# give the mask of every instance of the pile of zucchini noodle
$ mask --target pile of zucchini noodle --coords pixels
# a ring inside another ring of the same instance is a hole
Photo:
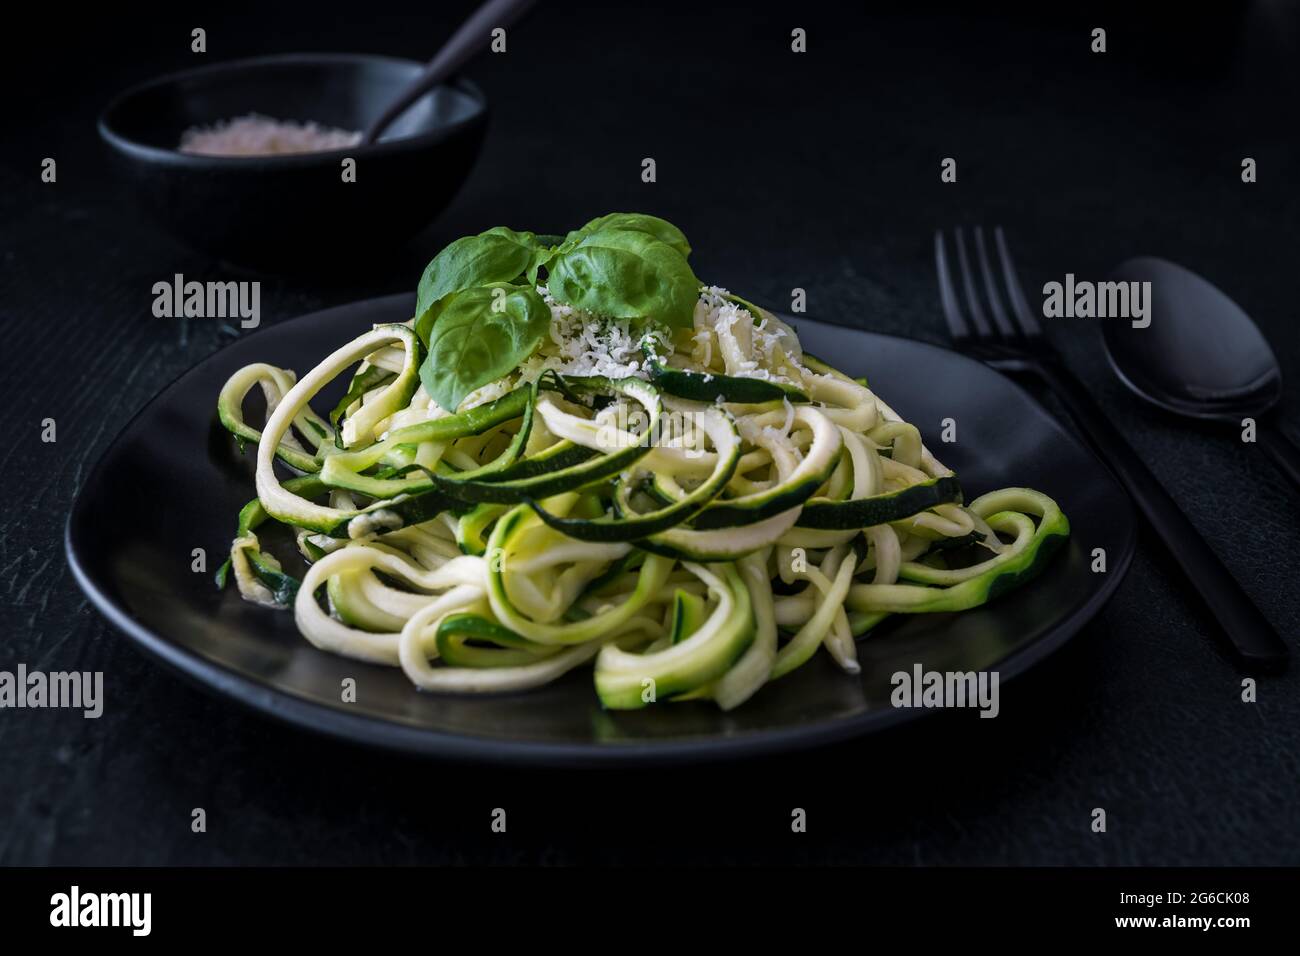
[[[916,426],[903,420],[865,383],[802,351],[794,331],[774,315],[718,288],[702,288],[692,330],[652,332],[628,345],[628,324],[585,315],[552,300],[553,334],[519,369],[470,395],[454,411],[438,408],[419,382],[422,344],[409,322],[377,326],[343,345],[303,376],[266,364],[251,364],[232,375],[218,398],[219,419],[241,442],[256,442],[256,498],[243,509],[220,584],[232,577],[244,599],[292,609],[301,635],[321,650],[400,668],[420,690],[457,693],[514,691],[543,685],[591,661],[598,698],[609,709],[639,708],[656,701],[708,699],[729,710],[825,649],[843,671],[858,673],[856,641],[889,615],[962,611],[982,604],[1034,575],[1070,531],[1055,501],[1026,487],[991,491],[965,504],[956,476],[927,449]],[[268,519],[290,526],[309,568],[299,582],[259,542],[258,531]],[[322,388],[355,367],[346,397],[327,419],[309,405]],[[623,376],[593,374],[589,344],[606,338]],[[245,422],[244,399],[260,387],[268,410],[262,431]]]

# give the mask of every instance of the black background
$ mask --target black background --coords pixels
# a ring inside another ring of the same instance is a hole
[[[1260,682],[1258,704],[1241,703],[1239,677],[1217,647],[1207,615],[1149,542],[1106,613],[1055,658],[1005,689],[997,721],[947,714],[886,735],[807,754],[737,764],[635,772],[532,771],[419,761],[371,752],[274,724],[188,686],[111,632],[77,591],[62,556],[62,523],[83,474],[123,422],[169,380],[223,344],[218,322],[153,319],[151,285],[178,272],[197,280],[252,277],[181,246],[154,228],[110,179],[93,118],[117,90],[157,74],[230,57],[297,50],[359,50],[427,58],[469,4],[113,7],[88,15],[51,7],[5,27],[3,148],[0,152],[0,280],[4,405],[0,668],[104,670],[109,701],[99,721],[60,711],[0,711],[0,862],[26,864],[828,861],[898,863],[1300,864],[1298,669]],[[1077,6],[1071,13],[964,6],[546,3],[511,35],[506,56],[486,56],[469,70],[491,100],[493,120],[480,163],[448,212],[386,264],[296,278],[261,276],[263,322],[276,322],[322,306],[412,288],[425,261],[448,240],[498,224],[558,233],[609,210],[646,210],[676,221],[692,239],[699,276],[777,305],[802,286],[813,317],[942,342],[931,254],[935,226],[977,222],[1005,224],[1030,292],[1070,271],[1092,279],[1131,254],[1163,254],[1208,275],[1259,320],[1292,381],[1300,375],[1295,303],[1297,232],[1297,8],[1279,0],[1178,13]],[[1187,426],[1136,404],[1106,369],[1095,325],[1063,319],[1052,330],[1059,347],[1294,648],[1299,630],[1297,493],[1233,433]],[[939,160],[958,158],[959,183],[940,184]],[[1108,28],[1108,53],[1089,53],[1091,27]],[[191,27],[208,30],[208,54],[189,52]],[[508,809],[508,834],[489,832],[492,807]],[[58,158],[58,183],[40,183],[40,160]],[[790,833],[791,808],[808,810],[809,833]],[[808,30],[808,53],[790,53],[790,29]],[[191,808],[207,809],[208,833],[190,832]],[[1108,810],[1108,833],[1089,831],[1092,808]],[[658,183],[641,183],[640,160],[657,159]],[[1240,182],[1244,156],[1258,160],[1259,182]],[[44,417],[58,420],[58,443],[38,439]],[[1300,391],[1292,388],[1283,415],[1300,422]]]

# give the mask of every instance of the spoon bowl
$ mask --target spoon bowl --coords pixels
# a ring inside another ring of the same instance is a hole
[[[1255,323],[1235,302],[1204,278],[1170,261],[1154,257],[1140,257],[1123,262],[1110,278],[1123,282],[1150,282],[1149,325],[1141,328],[1119,319],[1103,323],[1103,336],[1109,361],[1120,378],[1135,392],[1153,404],[1180,415],[1203,419],[1238,420],[1244,415],[1260,415],[1275,405],[1282,395],[1282,374],[1274,353]]]
[[[199,249],[245,266],[272,268],[324,258],[342,260],[393,247],[415,234],[446,206],[468,174],[480,148],[488,113],[485,96],[464,78],[438,87],[420,97],[377,143],[313,153],[226,157],[181,153],[178,148],[183,130],[255,113],[279,120],[305,121],[360,132],[425,69],[420,62],[361,54],[288,54],[228,62],[165,76],[124,92],[103,111],[98,126],[120,172],[144,208],[174,234]],[[355,182],[344,182],[342,163],[348,157],[356,160]]]
[[[1103,325],[1103,337],[1109,361],[1121,380],[1137,395],[1158,406],[1182,416],[1241,424],[1245,418],[1258,419],[1254,440],[1292,482],[1300,488],[1300,450],[1283,434],[1275,415],[1266,415],[1282,398],[1283,375],[1275,354],[1253,320],[1229,297],[1204,278],[1168,260],[1144,256],[1123,262],[1110,277],[1119,282],[1150,282],[1149,325],[1135,328],[1130,322],[1110,320]]]

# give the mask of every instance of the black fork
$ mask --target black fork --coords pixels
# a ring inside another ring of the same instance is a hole
[[[1023,292],[1001,227],[993,229],[996,269],[991,259],[983,228],[974,228],[973,257],[962,229],[956,229],[950,243],[940,230],[935,234],[935,254],[943,313],[956,347],[998,369],[1030,373],[1053,391],[1114,474],[1126,488],[1156,534],[1218,622],[1240,664],[1272,669],[1285,663],[1288,648],[1162,486],[1092,398],[1085,386],[1068,370],[1051,345]],[[955,251],[959,275],[954,275],[948,252],[950,244]]]
[[[954,229],[955,245],[961,276],[961,294],[969,320],[964,315],[949,265],[942,231],[935,234],[935,252],[944,314],[954,343],[960,348],[992,364],[1018,368],[1026,367],[1032,357],[1052,355],[1050,345],[1043,335],[1041,326],[1026,302],[1001,227],[994,229],[994,238],[997,248],[1001,288],[989,259],[984,230],[976,226],[974,241],[983,296],[977,290],[976,279],[962,228]]]

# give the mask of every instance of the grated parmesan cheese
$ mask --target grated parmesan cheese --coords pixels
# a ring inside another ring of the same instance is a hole
[[[598,316],[555,300],[543,284],[536,288],[551,311],[551,323],[548,342],[521,366],[521,380],[529,382],[534,381],[546,370],[572,375],[598,375],[615,379],[631,377],[649,378],[642,361],[642,343],[648,333],[633,332],[631,320]],[[666,333],[653,333],[649,334],[651,355],[661,349],[672,352]]]
[[[706,368],[711,365],[713,344],[716,340],[726,375],[795,384],[802,371],[798,361],[801,353],[792,329],[766,312],[756,317],[751,311],[727,298],[729,291],[713,285],[703,289],[696,309],[693,359]]]
[[[726,375],[800,384],[786,373],[802,376],[803,372],[784,343],[785,324],[764,314],[756,324],[749,310],[725,298],[727,291],[719,287],[702,288],[694,316],[695,327],[689,357],[675,352],[671,334],[666,330],[634,329],[632,320],[597,315],[556,300],[545,285],[535,286],[552,314],[547,338],[516,372],[471,393],[461,402],[460,411],[498,399],[519,385],[536,382],[546,370],[574,376],[602,376],[614,379],[633,377],[648,379],[647,356],[691,371],[702,372],[705,383],[714,380],[715,343]],[[448,413],[429,399],[427,415],[434,418]]]

